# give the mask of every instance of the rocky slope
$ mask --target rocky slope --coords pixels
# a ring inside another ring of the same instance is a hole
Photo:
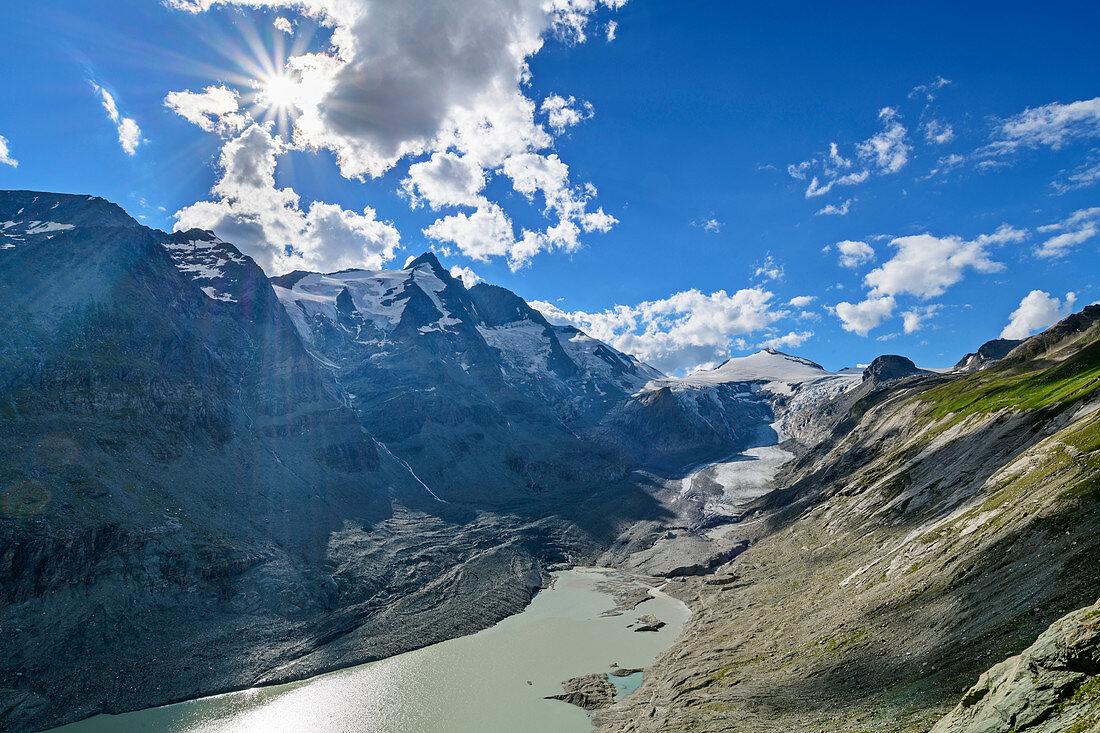
[[[548,395],[565,388],[574,399],[578,425],[616,379],[628,386],[645,367],[611,352],[615,365],[581,364],[609,356],[598,348],[563,346],[558,330],[544,328],[568,361],[536,390],[512,375],[478,329],[506,326],[506,316],[479,303],[428,257],[391,276],[396,291],[377,307],[403,311],[396,319],[347,306],[355,274],[313,313],[287,307],[256,263],[207,231],[163,233],[141,226],[113,204],[93,197],[27,192],[0,192],[0,400],[0,637],[8,641],[0,654],[0,729],[39,729],[100,712],[120,711],[305,675],[389,655],[481,628],[523,607],[545,580],[546,563],[593,558],[626,526],[663,515],[645,482],[610,449],[592,448],[574,435]],[[438,309],[464,315],[453,324]]]
[[[1000,663],[981,676],[976,684],[966,693],[957,707],[934,726],[931,733],[1006,733],[1010,731],[1038,733],[1092,733],[1100,730],[1100,602],[1067,615],[1053,624],[1030,646],[1020,654]]]
[[[971,374],[915,374],[877,385],[869,381],[821,406],[817,414],[833,427],[818,445],[805,445],[774,479],[775,490],[755,501],[725,539],[748,542],[748,549],[710,575],[672,580],[666,589],[687,601],[694,612],[679,642],[659,658],[638,692],[597,715],[605,731],[661,731],[692,730],[927,731],[988,666],[1029,646],[1057,618],[1096,599],[1100,577],[1100,307],[1093,306],[1018,346],[1002,360]]]

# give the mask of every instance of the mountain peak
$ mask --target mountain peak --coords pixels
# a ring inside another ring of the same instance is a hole
[[[766,348],[747,356],[730,358],[711,370],[697,372],[681,379],[684,383],[698,385],[737,382],[767,381],[798,382],[811,380],[830,375],[822,366],[807,359],[790,355],[770,348]]]
[[[408,262],[403,269],[408,270],[413,270],[423,266],[427,266],[434,271],[438,273],[445,273],[446,271],[442,266],[433,252],[427,251]]]
[[[916,374],[925,373],[925,370],[920,369],[909,358],[898,355],[883,355],[876,358],[863,372],[863,381],[869,381],[874,384],[883,384],[898,380]]]

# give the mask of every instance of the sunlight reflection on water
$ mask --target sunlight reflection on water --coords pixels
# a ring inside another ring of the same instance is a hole
[[[118,716],[100,716],[58,729],[53,733],[124,733],[143,731],[170,733],[360,733],[393,733],[447,731],[566,733],[592,730],[587,714],[579,708],[543,697],[560,693],[562,680],[593,672],[608,671],[613,661],[624,667],[646,667],[679,633],[689,613],[682,603],[662,594],[623,616],[604,617],[599,614],[615,605],[608,594],[594,587],[607,577],[604,571],[579,569],[556,574],[554,587],[538,594],[526,610],[482,632],[393,657],[291,684],[232,693]],[[628,625],[643,613],[651,613],[668,623],[660,632],[635,633]],[[639,676],[614,680],[628,693],[641,681]]]

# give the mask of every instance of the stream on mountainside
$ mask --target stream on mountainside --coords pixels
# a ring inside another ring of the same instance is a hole
[[[651,588],[654,597],[619,615],[603,615],[616,607],[609,581],[627,580],[611,569],[582,568],[554,573],[554,585],[538,593],[525,610],[481,632],[299,682],[220,695],[121,715],[101,715],[56,729],[50,733],[301,733],[360,733],[506,732],[561,733],[591,731],[593,727],[585,710],[545,696],[561,694],[563,680],[595,672],[609,672],[615,664],[625,668],[645,668],[678,637],[690,613],[683,603]],[[634,632],[638,617],[651,614],[667,624],[656,632]],[[641,673],[621,678],[612,676],[621,697],[638,688]]]

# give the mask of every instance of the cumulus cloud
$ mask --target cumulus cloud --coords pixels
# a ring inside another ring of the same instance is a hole
[[[550,127],[560,134],[568,127],[578,124],[583,121],[591,118],[595,114],[592,105],[588,102],[582,102],[578,108],[576,99],[571,96],[567,98],[557,95],[551,95],[543,100],[540,111],[547,116],[547,120]]]
[[[859,303],[839,302],[834,309],[843,329],[861,336],[867,336],[870,330],[878,326],[882,321],[891,316],[896,304],[895,299],[891,296],[871,296]]]
[[[212,200],[199,202],[176,212],[176,231],[195,227],[214,231],[252,257],[270,274],[299,269],[330,271],[354,267],[377,268],[390,259],[399,243],[399,234],[392,224],[378,220],[374,210],[366,207],[361,214],[322,202],[313,202],[305,211],[301,208],[299,196],[292,188],[276,188],[274,175],[278,156],[287,150],[285,144],[265,127],[254,124],[224,145],[219,162],[220,176],[212,191]]]
[[[1071,252],[1079,245],[1096,237],[1100,230],[1100,207],[1094,207],[1089,209],[1078,210],[1062,221],[1038,228],[1040,232],[1047,233],[1060,232],[1048,238],[1035,249],[1035,256],[1041,258],[1062,258]]]
[[[856,303],[842,301],[833,308],[844,329],[863,336],[892,315],[897,304],[897,297],[908,296],[924,300],[942,295],[948,288],[960,282],[968,271],[990,273],[1004,271],[1004,265],[993,259],[990,247],[1007,243],[1023,241],[1028,235],[1026,231],[1003,225],[995,231],[967,241],[957,236],[938,237],[926,234],[895,238],[890,242],[896,251],[891,258],[865,275],[864,283],[869,289],[864,300]],[[911,333],[919,329],[924,321],[938,310],[938,306],[933,304],[909,309],[903,316],[905,332]],[[853,252],[864,252],[857,244],[848,245]]]
[[[607,23],[605,32],[607,41],[611,42],[615,40],[617,35],[618,23],[613,20]]]
[[[531,305],[541,311],[551,322],[574,325],[592,335],[669,373],[681,371],[700,364],[718,361],[728,357],[732,346],[743,347],[739,337],[764,329],[789,313],[773,306],[774,294],[759,286],[729,293],[722,289],[708,295],[694,289],[677,293],[665,299],[644,302],[633,306],[622,305],[600,312],[567,312],[551,303],[532,300]]]
[[[862,241],[845,240],[836,243],[836,247],[839,254],[839,264],[843,267],[851,269],[856,269],[869,262],[875,258],[875,251],[870,245]]]
[[[449,272],[451,276],[462,281],[465,287],[470,288],[484,280],[468,267],[464,267],[456,265],[451,267]]]
[[[414,167],[401,185],[412,205],[469,209],[445,214],[424,232],[474,257],[506,256],[513,267],[523,267],[537,252],[580,247],[579,233],[607,231],[617,221],[601,209],[588,210],[596,188],[548,175],[569,170],[554,154],[547,154],[556,134],[592,115],[591,105],[555,94],[538,105],[528,96],[531,60],[551,36],[573,43],[584,42],[589,21],[598,8],[618,9],[626,0],[471,0],[458,6],[448,0],[428,0],[411,5],[403,0],[165,0],[172,7],[198,13],[217,5],[278,8],[308,18],[332,31],[330,46],[320,52],[291,56],[282,72],[291,88],[293,135],[286,143],[302,150],[331,151],[343,176],[356,179],[381,176],[402,160],[411,159]],[[549,221],[544,229],[515,232],[499,201],[488,200],[485,184],[495,175],[512,176],[515,189],[534,202],[537,194]],[[215,114],[190,109],[191,116],[209,128],[231,124]],[[175,100],[183,115],[185,105],[199,100]]]
[[[289,35],[293,34],[293,27],[288,19],[280,16],[275,18],[272,25],[278,30]]]
[[[407,176],[402,182],[402,188],[414,206],[424,203],[434,209],[450,206],[478,206],[482,200],[481,192],[486,184],[485,170],[468,156],[436,152],[428,160],[412,164]]]
[[[93,88],[100,98],[103,107],[106,111],[110,120],[116,127],[119,142],[124,152],[132,156],[141,142],[141,132],[140,128],[134,119],[122,116],[119,111],[114,97],[105,88],[92,81]]]
[[[9,145],[9,141],[4,136],[0,135],[0,164],[4,164],[13,167],[18,167],[18,161],[11,156]]]
[[[784,348],[796,348],[800,347],[808,340],[814,336],[814,332],[808,330],[799,332],[792,331],[784,335],[766,339],[757,345],[761,348],[779,349]]]
[[[1070,292],[1066,294],[1064,302],[1044,291],[1034,289],[1022,299],[1018,307],[1010,316],[1009,322],[999,336],[1006,339],[1023,339],[1038,331],[1048,327],[1057,321],[1071,314],[1077,299],[1076,293]]]
[[[804,308],[810,305],[816,300],[816,296],[797,296],[792,298],[788,301],[789,305],[798,308]]]
[[[951,286],[959,282],[968,269],[989,273],[1002,271],[1005,265],[994,260],[988,249],[989,245],[1022,241],[1026,236],[1026,232],[1005,225],[992,234],[980,236],[968,242],[956,236],[939,237],[925,234],[895,238],[890,244],[897,250],[892,258],[866,275],[865,282],[875,295],[910,295],[925,299],[941,295]]]
[[[511,221],[498,204],[488,202],[482,207],[469,214],[463,212],[451,215],[438,220],[423,231],[425,235],[435,240],[455,243],[463,253],[475,260],[486,261],[492,257],[508,254],[513,237]]]
[[[229,134],[239,132],[252,123],[249,115],[239,110],[239,94],[223,85],[206,87],[202,92],[180,91],[167,94],[164,101],[166,107],[207,132],[216,132],[220,134]]]

